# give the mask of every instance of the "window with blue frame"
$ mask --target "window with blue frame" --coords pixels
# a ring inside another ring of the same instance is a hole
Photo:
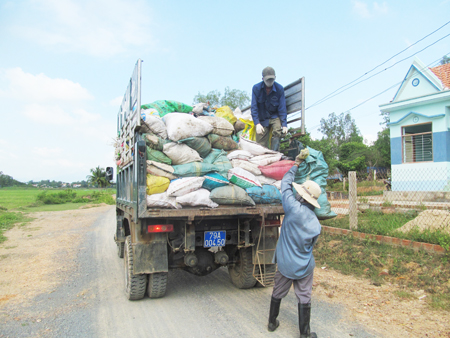
[[[433,161],[432,132],[432,123],[428,123],[419,125],[403,126],[402,129],[402,163],[409,163],[422,162]]]

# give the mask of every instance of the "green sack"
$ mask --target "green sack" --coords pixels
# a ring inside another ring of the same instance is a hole
[[[200,162],[190,162],[192,163],[188,163],[180,165],[174,165],[173,168],[174,170],[173,174],[182,177],[197,177],[205,175],[209,173],[217,171],[216,170],[216,166],[213,164],[206,163]]]
[[[227,159],[227,155],[226,151],[219,149],[212,149],[209,155],[205,158],[204,159],[203,163],[209,163],[214,164],[216,168],[216,172],[217,172],[224,177],[227,177],[228,171],[228,170],[232,169],[232,165],[228,158]]]
[[[210,199],[216,203],[220,205],[221,204],[236,205],[245,205],[254,206],[255,202],[251,199],[245,190],[237,186],[233,185],[229,185],[227,186],[219,187],[212,190],[210,194]]]
[[[170,165],[172,164],[172,160],[168,157],[162,152],[158,150],[153,149],[147,146],[147,160],[149,160],[167,164]]]
[[[172,142],[169,140],[165,140],[158,136],[150,133],[145,133],[141,135],[145,141],[147,146],[153,149],[157,150],[162,151],[163,149],[164,144]]]
[[[231,137],[227,136],[228,137],[218,135],[216,134],[209,134],[208,137],[212,147],[218,149],[222,149],[227,151],[231,150],[235,150],[239,147],[238,143],[234,141]]]
[[[159,100],[149,104],[141,105],[141,109],[156,109],[159,113],[160,117],[162,117],[169,113],[175,112],[184,113],[188,113],[192,111],[193,107],[177,101],[169,100]]]
[[[202,158],[205,158],[211,151],[211,145],[209,141],[206,137],[191,137],[178,141],[187,145],[191,148],[197,151]]]

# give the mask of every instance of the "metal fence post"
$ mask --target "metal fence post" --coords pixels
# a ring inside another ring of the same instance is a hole
[[[351,171],[350,170],[348,180],[349,178],[349,222],[350,230],[356,230],[357,228],[358,221],[357,220],[357,188],[356,173],[355,171]]]

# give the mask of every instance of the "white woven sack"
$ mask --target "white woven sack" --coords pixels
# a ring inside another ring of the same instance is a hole
[[[146,110],[141,111],[141,119],[143,122],[148,128],[152,132],[160,137],[166,140],[168,136],[166,126],[163,121],[159,116],[151,115],[150,112],[154,109],[149,109],[149,113],[146,113]]]
[[[233,113],[235,117],[239,120],[243,116],[242,112],[238,106],[234,111]]]
[[[148,173],[152,175],[166,177],[172,180],[177,178],[177,176],[173,175],[174,170],[172,166],[162,163],[154,161],[148,160],[147,161],[147,173]]]
[[[211,208],[215,208],[219,206],[218,204],[214,202],[209,198],[211,192],[204,188],[197,190],[182,196],[178,197],[176,197],[176,201],[180,204],[184,206],[206,206]]]
[[[269,149],[253,141],[248,140],[241,137],[240,140],[239,144],[241,149],[247,151],[256,156],[258,155],[269,154],[277,154],[278,152]]]
[[[260,170],[257,165],[245,160],[233,159],[232,161],[231,159],[231,163],[234,169],[235,168],[241,168],[246,170],[254,175],[260,175],[262,174]]]
[[[231,135],[234,131],[234,127],[233,126],[229,121],[224,118],[216,116],[200,116],[197,118],[208,123],[212,125],[214,129],[213,129],[212,133],[215,134],[222,136],[227,136]]]
[[[239,167],[235,167],[237,168],[233,168],[228,171],[228,180],[232,183],[237,185],[245,189],[249,187],[256,186],[262,187],[261,183],[256,179],[255,175],[244,169]]]
[[[167,192],[168,196],[173,197],[177,197],[182,196],[189,193],[197,190],[201,188],[203,183],[205,179],[204,177],[187,177],[172,181],[169,185]]]
[[[213,126],[210,124],[197,118],[191,115],[183,113],[169,113],[164,116],[164,121],[166,125],[167,129],[168,138],[173,141],[178,141],[187,138],[197,136],[204,136],[212,132]]]
[[[271,185],[274,185],[277,189],[281,191],[281,182],[283,181],[279,180],[277,181],[276,181]]]
[[[162,193],[158,194],[147,195],[147,207],[151,208],[158,207],[167,208],[178,209],[182,208],[181,204],[177,203],[175,197],[169,197],[166,191]]]
[[[269,154],[259,155],[252,158],[248,160],[250,162],[255,164],[259,166],[264,166],[280,161],[281,157],[282,157],[282,153],[278,153],[276,154]]]
[[[264,185],[264,184],[269,185],[273,185],[276,181],[277,180],[267,177],[266,177],[262,175],[257,175],[256,177],[261,184]]]
[[[163,148],[163,153],[171,159],[173,165],[179,165],[194,162],[201,162],[204,160],[200,156],[197,151],[184,144],[179,144],[172,142],[164,145]]]
[[[244,150],[234,150],[227,155],[227,157],[230,161],[234,159],[247,160],[248,160],[254,156],[249,152]]]

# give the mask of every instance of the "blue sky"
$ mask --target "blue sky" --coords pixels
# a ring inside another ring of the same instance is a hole
[[[112,145],[116,132],[115,121],[121,99],[137,58],[143,59],[142,87],[142,103],[148,103],[162,99],[175,100],[190,104],[196,94],[217,90],[223,92],[225,87],[251,92],[252,85],[260,81],[262,69],[270,64],[277,72],[277,82],[285,85],[305,76],[305,97],[306,107],[377,66],[449,21],[450,0],[426,1],[272,1],[229,1],[59,0],[0,0],[0,170],[20,181],[48,179],[68,182],[85,179],[92,167],[114,166]],[[450,24],[368,74],[373,74],[403,59],[408,58],[382,73],[306,111],[306,127],[316,139],[322,136],[318,130],[319,121],[333,112],[340,114],[401,81],[406,74],[413,60],[410,56],[450,33]],[[378,104],[390,102],[399,86],[395,87],[350,112],[366,140],[373,141],[381,128]],[[450,36],[415,55],[428,65],[450,53]]]

